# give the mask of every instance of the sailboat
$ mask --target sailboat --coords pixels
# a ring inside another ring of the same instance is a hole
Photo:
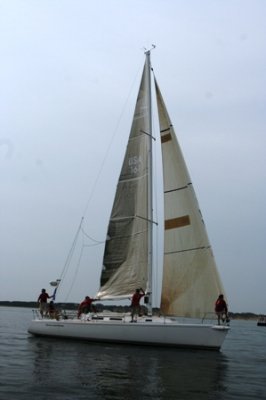
[[[144,288],[147,314],[137,319],[137,323],[132,324],[129,314],[113,317],[109,315],[90,315],[82,319],[65,319],[53,320],[37,316],[31,321],[28,331],[34,335],[79,339],[93,341],[149,345],[175,346],[219,350],[229,330],[228,326],[218,324],[213,320],[208,320],[207,315],[213,314],[214,303],[218,295],[224,292],[207,234],[205,226],[182,153],[151,65],[150,50],[147,50],[130,133],[109,222],[103,258],[103,264],[98,292],[96,298],[100,300],[130,299],[136,288]],[[155,139],[152,129],[152,92],[156,95],[163,169],[164,233],[163,266],[161,293],[160,314],[152,315],[154,300],[153,292],[154,282],[153,263],[154,228],[158,225],[153,216],[153,184],[154,178],[152,153]],[[156,86],[152,90],[152,81]]]
[[[260,315],[257,322],[257,326],[266,326],[266,315]]]

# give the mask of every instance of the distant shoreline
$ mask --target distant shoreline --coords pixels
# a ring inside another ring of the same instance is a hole
[[[0,307],[21,307],[37,309],[37,302],[15,301],[0,301]],[[253,320],[257,320],[261,314],[259,314],[248,312],[239,313],[229,312],[230,319]],[[130,310],[130,306],[125,306],[109,305],[109,306],[98,303],[97,308],[100,313],[104,309],[119,312],[126,312]],[[57,303],[58,307],[61,308],[71,310],[77,310],[78,306],[78,303]],[[155,312],[158,312],[158,309],[155,309]]]

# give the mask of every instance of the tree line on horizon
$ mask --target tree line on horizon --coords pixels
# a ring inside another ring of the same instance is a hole
[[[37,308],[37,302],[27,301],[0,301],[0,306],[14,307]],[[97,303],[97,311],[101,313],[104,309],[107,310],[117,312],[127,312],[130,310],[130,306],[125,305],[121,306],[115,305],[104,305],[100,303]],[[229,312],[229,317],[233,319],[256,319],[260,314],[249,312],[245,312],[239,313]],[[62,309],[77,310],[79,303],[57,303],[57,306]],[[154,312],[159,314],[159,309],[155,307]]]

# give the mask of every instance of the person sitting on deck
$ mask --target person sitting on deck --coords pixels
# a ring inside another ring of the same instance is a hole
[[[220,294],[218,298],[215,303],[215,311],[218,318],[218,325],[220,325],[220,321],[222,320],[222,322],[229,322],[228,312],[228,308],[226,302],[225,302],[223,294]]]
[[[131,322],[137,322],[137,315],[139,315],[140,311],[140,302],[141,298],[145,295],[145,293],[142,288],[138,289],[137,289],[132,297],[131,302]]]
[[[95,312],[95,308],[92,304],[92,302],[96,301],[96,299],[93,299],[88,296],[85,297],[85,298],[80,304],[78,308],[78,314],[77,316],[79,319],[82,313],[86,314],[92,311]]]

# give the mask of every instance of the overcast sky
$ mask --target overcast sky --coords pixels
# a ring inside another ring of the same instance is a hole
[[[0,300],[35,300],[43,286],[51,293],[50,281],[60,277],[81,218],[85,216],[84,228],[90,237],[100,242],[104,241],[115,189],[124,153],[144,58],[143,48],[156,44],[156,48],[152,53],[152,64],[182,148],[199,201],[231,311],[266,313],[266,230],[265,226],[266,182],[265,90],[266,86],[266,2],[262,0],[54,0],[0,0],[0,238]],[[73,289],[57,300],[80,301],[86,294],[94,295],[98,288],[104,246],[87,239],[83,244],[88,245],[80,257],[80,242],[72,267]]]

